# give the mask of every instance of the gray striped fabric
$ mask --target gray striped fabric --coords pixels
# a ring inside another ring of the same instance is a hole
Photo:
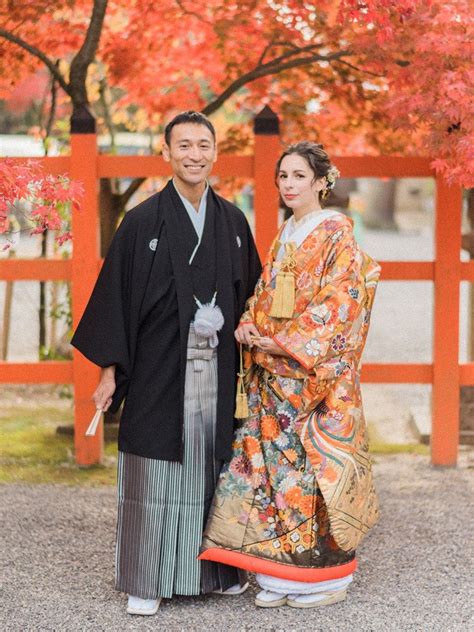
[[[170,598],[173,594],[194,595],[220,588],[224,590],[240,580],[237,569],[209,562],[199,562],[196,558],[198,554],[205,522],[211,503],[221,464],[214,459],[214,438],[216,419],[217,375],[217,351],[208,348],[207,340],[196,335],[191,327],[188,342],[188,354],[185,389],[184,450],[183,463],[154,460],[127,453],[120,452],[118,462],[118,515],[116,561],[116,589],[146,599],[161,597]]]

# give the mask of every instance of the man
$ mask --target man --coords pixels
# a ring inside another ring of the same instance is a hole
[[[119,432],[117,560],[116,567],[116,588],[129,594],[127,611],[132,614],[155,614],[162,597],[171,598],[173,594],[192,595],[210,592],[238,594],[247,587],[234,568],[197,560],[202,533],[222,461],[230,458],[233,427],[236,357],[233,331],[258,278],[261,267],[248,223],[240,210],[216,194],[206,181],[217,155],[215,131],[210,121],[200,113],[190,111],[179,114],[166,126],[163,156],[173,169],[173,178],[163,189],[126,214],[114,238],[91,297],[71,344],[102,369],[102,377],[93,397],[98,409],[116,411],[125,397]],[[212,331],[199,330],[196,312],[200,305],[211,311],[214,328],[204,319]]]

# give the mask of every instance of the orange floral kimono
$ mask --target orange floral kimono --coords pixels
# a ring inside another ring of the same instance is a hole
[[[246,385],[249,401],[249,415],[236,429],[232,458],[221,473],[204,537],[201,558],[225,563],[259,573],[296,581],[315,582],[345,577],[355,569],[355,549],[377,518],[378,506],[373,484],[360,391],[360,364],[380,267],[360,249],[353,236],[351,220],[336,211],[323,211],[317,224],[294,250],[296,291],[293,316],[289,318],[271,317],[281,237],[285,230],[283,224],[272,247],[253,296],[240,322],[253,322],[262,336],[270,336],[290,357],[272,355],[253,348],[247,355]]]

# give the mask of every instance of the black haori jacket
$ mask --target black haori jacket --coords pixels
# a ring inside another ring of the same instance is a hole
[[[205,224],[201,244],[191,265],[187,262],[198,240],[189,217],[171,181],[165,188],[126,214],[114,238],[87,306],[71,343],[94,363],[102,367],[116,365],[116,388],[111,409],[115,413],[125,397],[119,432],[119,450],[154,459],[177,461],[182,460],[182,433],[184,417],[184,393],[188,332],[196,310],[193,293],[203,302],[208,302],[217,287],[217,303],[223,311],[225,323],[219,334],[217,420],[215,454],[221,461],[230,458],[232,441],[237,347],[233,335],[247,299],[253,292],[261,266],[249,226],[242,211],[209,189]]]

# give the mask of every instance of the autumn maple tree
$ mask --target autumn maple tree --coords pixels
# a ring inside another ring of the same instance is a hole
[[[234,120],[222,148],[234,150],[252,142],[247,123],[266,102],[281,116],[283,140],[315,136],[335,152],[425,154],[432,156],[434,167],[454,183],[472,187],[474,181],[472,95],[472,47],[473,21],[468,0],[348,0],[307,3],[300,0],[244,0],[225,2],[214,0],[168,0],[158,3],[147,0],[70,0],[0,1],[0,97],[8,98],[11,89],[44,68],[50,73],[52,94],[58,93],[61,107],[72,107],[73,119],[85,119],[91,110],[100,127],[113,135],[118,124],[132,130],[160,132],[166,119],[181,109],[194,108],[211,115],[225,108],[228,119]],[[109,182],[102,182],[103,204],[111,227],[142,180],[137,178],[124,191],[114,190]]]
[[[70,224],[71,209],[79,210],[83,189],[81,184],[70,180],[66,175],[56,176],[45,174],[40,164],[36,161],[30,160],[25,163],[19,164],[9,159],[0,161],[0,234],[6,235],[6,239],[3,249],[8,248],[12,242],[12,233],[10,219],[14,206],[21,206],[23,217],[30,224],[32,234],[42,233],[47,230],[52,230],[56,232],[56,240],[60,245],[71,239]]]

